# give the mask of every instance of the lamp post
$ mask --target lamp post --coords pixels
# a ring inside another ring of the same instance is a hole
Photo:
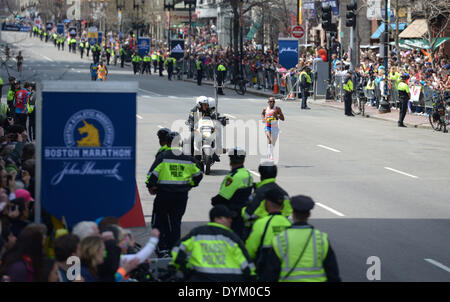
[[[243,38],[244,31],[243,26],[244,28],[243,17],[243,0],[240,0],[240,4],[239,2],[240,8],[239,6],[240,10],[240,54],[239,58],[240,60],[239,65],[240,71],[240,75],[243,79],[243,68],[242,64],[244,51]]]
[[[119,32],[120,34],[123,30],[122,26],[123,22],[123,16],[124,0],[116,0],[116,8],[118,12],[118,16],[120,12],[119,28]]]
[[[145,2],[145,0],[133,0],[133,7],[136,11],[136,23],[135,21],[136,29],[136,38],[139,38],[139,29],[143,27],[142,24],[142,22],[139,17],[139,12],[141,8],[143,9]]]
[[[388,0],[385,0],[385,11],[384,9],[385,15],[384,23],[385,25],[385,30],[383,34],[383,49],[384,65],[385,69],[384,90],[384,96],[382,96],[382,98],[380,102],[379,111],[381,113],[387,113],[391,111],[390,108],[389,103],[387,100],[387,91],[388,87],[387,83],[388,75],[388,57],[389,29],[389,25],[390,27],[388,20],[389,20],[388,11]]]
[[[192,6],[195,6],[196,2],[196,0],[185,0],[184,2],[186,7],[187,4],[189,7],[189,24],[188,43],[188,47],[189,47],[188,51],[189,57],[188,74],[188,78],[192,78],[193,77],[191,65],[189,59],[190,61],[191,55],[191,44],[192,26]]]
[[[170,12],[171,10],[175,10],[175,0],[169,1],[171,0],[164,0],[164,8],[166,11],[167,9],[169,13],[168,24],[168,48],[170,48],[170,43],[171,39],[170,34]]]

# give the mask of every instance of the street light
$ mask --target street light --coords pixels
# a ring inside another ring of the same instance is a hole
[[[195,9],[196,0],[185,0],[184,2],[185,6],[188,5],[189,7],[189,25],[188,42],[189,52],[188,50],[189,56],[189,61],[191,57],[191,43],[192,25],[192,15],[191,10],[192,12],[192,7],[193,5]],[[189,78],[193,77],[192,71],[191,69],[191,65],[189,62],[188,69]]]
[[[169,1],[171,0],[164,0],[164,8],[166,11],[167,9],[169,13],[168,24],[168,48],[170,48],[170,12],[171,10],[175,10],[175,0]],[[172,1],[172,5],[171,3]]]
[[[142,26],[142,22],[139,18],[139,12],[141,7],[143,11],[143,8],[145,4],[145,0],[140,0],[141,4],[139,4],[139,0],[133,0],[133,7],[136,11],[136,23],[135,21],[136,29],[136,38],[139,38],[139,29],[144,26]]]
[[[119,28],[119,32],[120,34],[123,30],[122,26],[123,22],[122,23],[123,17],[123,9],[125,5],[124,4],[124,0],[116,0],[116,7],[119,14],[120,12],[120,18],[119,23],[120,21]]]

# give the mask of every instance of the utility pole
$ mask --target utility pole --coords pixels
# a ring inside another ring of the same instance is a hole
[[[385,69],[384,88],[384,94],[380,102],[379,111],[381,113],[385,113],[390,112],[390,108],[389,103],[387,100],[387,91],[388,87],[387,83],[388,73],[388,59],[389,27],[390,25],[388,21],[389,20],[388,11],[388,6],[389,0],[385,0],[385,18],[384,22],[385,26],[385,32],[382,34],[384,35],[383,39],[384,45],[383,44],[384,65]]]
[[[172,0],[172,4],[170,4],[170,0],[164,0],[164,7],[165,11],[167,9],[169,13],[168,24],[168,47],[170,50],[170,44],[171,40],[170,33],[170,11],[175,9],[175,7],[174,0]]]
[[[351,4],[347,5],[346,22],[346,26],[351,28],[350,29],[350,46],[351,50],[350,55],[350,69],[353,73],[354,72],[356,65],[357,51],[359,51],[360,50],[356,48],[356,33],[357,19],[356,12],[357,8],[357,4],[356,0],[352,0]]]

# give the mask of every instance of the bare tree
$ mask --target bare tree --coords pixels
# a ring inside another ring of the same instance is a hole
[[[434,48],[439,37],[448,30],[450,19],[450,1],[446,0],[420,0],[422,5],[422,11],[426,20],[427,24],[427,36],[426,40],[428,41],[430,48],[430,52],[433,59],[435,51]],[[432,60],[432,65],[434,69],[434,60]]]

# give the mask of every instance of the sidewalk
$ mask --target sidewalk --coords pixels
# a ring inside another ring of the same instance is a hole
[[[399,112],[397,108],[392,108],[391,112],[382,114],[378,112],[378,109],[371,106],[367,104],[365,110],[366,117],[371,118],[388,121],[396,123],[398,122]],[[431,129],[431,126],[429,122],[428,116],[407,113],[406,118],[405,116],[404,124],[409,127]],[[313,97],[309,97],[308,100],[309,103],[335,108],[344,111],[344,103],[331,100],[326,100],[322,98],[317,98],[314,102]],[[247,93],[250,94],[264,97],[268,97],[273,96],[278,97],[282,95],[275,95],[272,91],[263,89],[259,90],[252,88],[247,88]],[[202,80],[202,85],[208,85],[213,86],[213,81]],[[228,89],[234,90],[234,86],[230,84],[225,84],[225,88]],[[197,83],[197,81],[193,79],[183,79],[185,81],[193,83]],[[295,100],[289,100],[289,102],[301,102],[301,99],[296,98]]]
[[[379,113],[378,108],[372,107],[368,104],[366,104],[365,111],[366,116],[369,118],[379,119],[396,123],[398,122],[399,114],[399,110],[396,108],[391,108],[391,112],[387,113]],[[431,129],[428,116],[407,113],[406,118],[405,116],[404,124],[409,127]],[[338,102],[333,100],[317,99],[316,98],[316,102],[311,100],[311,103],[335,108],[337,109],[344,110],[344,102]]]

